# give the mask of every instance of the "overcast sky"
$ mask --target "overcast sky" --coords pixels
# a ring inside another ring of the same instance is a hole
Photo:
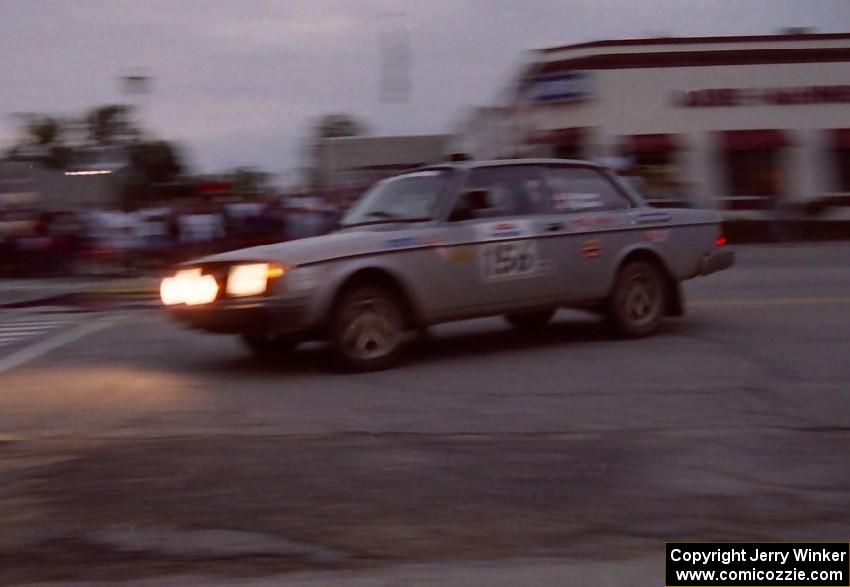
[[[297,166],[298,141],[305,133],[311,118],[328,111],[351,112],[368,122],[374,134],[430,133],[450,131],[467,106],[489,103],[521,61],[525,49],[600,39],[666,34],[681,35],[767,34],[789,26],[809,26],[820,32],[850,31],[850,0],[190,0],[0,0],[0,145],[6,146],[14,135],[13,112],[69,113],[123,99],[117,77],[123,72],[144,67],[156,79],[142,111],[143,123],[161,137],[178,141],[195,171],[212,172],[238,165],[252,165],[281,174]],[[379,31],[403,24],[409,32],[412,59],[409,73],[412,89],[407,103],[389,104],[380,102]]]

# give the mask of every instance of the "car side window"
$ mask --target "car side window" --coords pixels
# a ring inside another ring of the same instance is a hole
[[[548,195],[543,185],[539,167],[527,165],[474,168],[469,174],[450,218],[459,220],[471,217],[500,217],[539,213],[545,212],[549,206]]]
[[[544,174],[546,185],[551,194],[551,209],[557,213],[573,213],[618,210],[631,207],[631,203],[610,180],[597,170],[588,168],[576,167],[550,167],[545,169]]]

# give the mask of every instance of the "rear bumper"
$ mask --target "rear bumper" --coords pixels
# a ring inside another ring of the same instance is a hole
[[[307,330],[307,311],[306,304],[270,305],[256,302],[235,304],[217,302],[207,306],[187,307],[169,307],[168,311],[175,319],[191,327],[213,333],[233,334],[266,332],[291,333]]]
[[[730,268],[734,263],[735,257],[734,251],[724,249],[707,254],[701,258],[699,275],[704,276]]]

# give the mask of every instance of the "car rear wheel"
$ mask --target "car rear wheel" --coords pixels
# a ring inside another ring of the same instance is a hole
[[[331,324],[330,343],[336,359],[345,367],[359,371],[373,371],[387,368],[397,361],[402,351],[404,328],[404,318],[403,307],[397,295],[385,287],[367,285],[353,288],[344,294],[334,310]]]
[[[632,337],[640,337],[649,335],[658,328],[664,313],[666,291],[664,285],[664,278],[657,265],[649,261],[639,260],[630,263],[623,267],[619,273],[612,293],[608,301],[608,317],[617,331],[621,334]]]
[[[299,341],[293,337],[285,335],[260,332],[262,333],[244,333],[240,335],[242,341],[255,355],[264,357],[282,355],[291,352],[297,345]]]
[[[513,328],[523,331],[532,331],[542,329],[551,320],[555,313],[555,309],[545,309],[536,311],[517,313],[505,315],[505,319]]]

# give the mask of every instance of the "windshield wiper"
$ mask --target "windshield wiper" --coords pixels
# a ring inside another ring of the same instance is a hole
[[[393,219],[398,217],[389,212],[381,210],[374,210],[376,211],[371,211],[366,214],[367,217],[381,218],[386,219]]]
[[[368,220],[352,223],[341,223],[340,228],[346,228],[358,226],[369,225],[392,223],[402,223],[425,222],[432,220],[430,217],[420,218],[411,218],[394,217],[390,218],[385,218],[373,220]]]

